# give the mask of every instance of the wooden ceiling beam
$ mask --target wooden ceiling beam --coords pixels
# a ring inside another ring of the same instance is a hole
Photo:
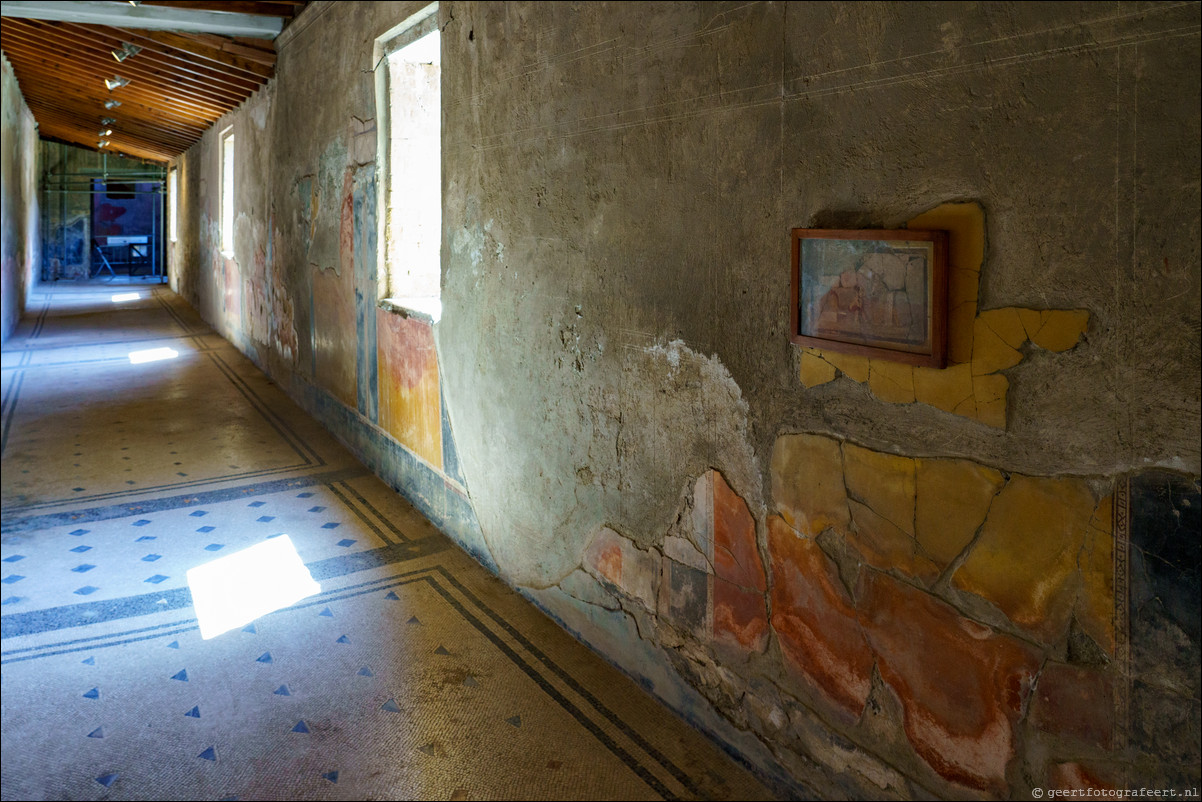
[[[123,124],[109,126],[115,133],[108,138],[127,135],[147,141],[158,141],[167,146],[187,148],[201,136],[203,132],[179,131],[159,125],[149,125],[142,123],[127,122]],[[74,126],[83,131],[91,131],[91,139],[96,140],[101,138],[99,132],[102,128],[100,123],[79,116],[68,110],[52,106],[44,97],[36,96],[26,100],[39,123],[52,119],[60,124]]]
[[[221,46],[199,41],[192,37],[170,32],[141,30],[138,35],[142,38],[199,58],[214,62],[226,69],[238,70],[266,80],[274,74],[275,55],[268,61],[246,59],[233,53],[222,50]]]
[[[187,98],[193,102],[206,104],[218,108],[229,108],[238,104],[251,93],[208,87],[193,79],[166,74],[149,60],[144,60],[139,65],[134,58],[120,64],[112,60],[110,48],[95,44],[76,31],[58,27],[34,28],[18,24],[6,32],[6,42],[12,39],[37,47],[38,43],[55,45],[59,52],[70,54],[63,64],[70,64],[94,74],[97,82],[102,83],[105,78],[118,74],[129,79],[131,84],[140,82],[151,89]]]
[[[148,53],[153,53],[172,69],[176,71],[190,74],[207,81],[215,81],[240,91],[253,93],[266,82],[266,78],[259,75],[222,67],[206,60],[195,58],[184,52],[159,43],[143,36],[137,31],[126,31],[115,28],[106,29],[120,36],[121,42],[127,42],[144,48],[139,57]]]
[[[166,163],[177,154],[170,153],[159,147],[139,145],[135,143],[130,143],[119,148],[104,148],[115,153],[122,153],[161,163]],[[104,152],[95,147],[95,139],[88,139],[80,136],[75,132],[67,128],[60,128],[51,124],[46,130],[41,132],[44,136],[57,138],[95,152]]]
[[[233,0],[222,2],[199,0],[144,0],[143,5],[165,6],[201,10],[220,10],[243,14],[262,16],[274,16],[290,19],[295,15],[297,7],[304,4],[303,0],[296,2],[260,2]]]
[[[270,49],[249,46],[231,38],[208,34],[179,34],[179,35],[216,48],[224,52],[244,57],[249,60],[266,65],[274,66],[276,59],[273,42]]]

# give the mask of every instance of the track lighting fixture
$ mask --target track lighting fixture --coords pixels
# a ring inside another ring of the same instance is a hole
[[[122,62],[128,58],[134,56],[142,50],[142,47],[133,44],[128,42],[123,42],[119,49],[111,51],[112,55],[118,62]]]
[[[105,108],[111,110],[118,107],[122,105],[121,101],[111,99],[104,102]]]
[[[119,75],[115,75],[112,79],[105,79],[105,84],[109,91],[128,85],[130,80]]]

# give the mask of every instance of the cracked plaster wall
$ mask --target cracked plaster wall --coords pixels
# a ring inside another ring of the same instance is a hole
[[[1170,748],[1169,728],[1198,732],[1196,563],[1199,456],[1199,6],[1195,4],[695,4],[443,3],[443,320],[412,341],[393,318],[363,317],[361,299],[375,300],[364,233],[374,229],[371,42],[421,3],[311,3],[281,42],[277,78],[179,161],[185,210],[172,284],[403,491],[448,507],[450,482],[468,491],[475,518],[456,535],[476,556],[673,707],[796,793],[858,797],[1013,796],[1039,785],[1148,784],[1154,776],[1197,782],[1196,746]],[[953,300],[953,367],[922,378],[795,347],[787,339],[790,227],[897,227],[961,213],[979,253]],[[217,259],[217,131],[232,122],[244,171],[233,260]],[[443,446],[380,426],[406,403],[405,421],[426,421],[440,396]],[[403,393],[384,373],[431,358],[436,392]],[[433,473],[398,468],[416,454]]]

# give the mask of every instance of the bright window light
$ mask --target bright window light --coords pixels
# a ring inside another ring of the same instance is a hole
[[[134,292],[129,293],[124,293],[114,294],[111,299],[113,303],[119,303],[136,300],[140,299],[140,293]]]
[[[234,135],[231,127],[226,129],[222,134],[221,141],[221,160],[222,168],[221,191],[221,248],[224,255],[228,258],[233,256],[234,244],[233,232],[234,224],[235,173],[234,156]]]
[[[148,349],[129,353],[129,359],[132,364],[138,364],[169,359],[173,359],[178,357],[178,352],[170,348],[162,347],[164,348]]]
[[[311,576],[287,535],[282,535],[187,571],[187,577],[202,637],[206,640],[249,623],[272,612],[291,606],[302,599],[320,593],[320,586]]]

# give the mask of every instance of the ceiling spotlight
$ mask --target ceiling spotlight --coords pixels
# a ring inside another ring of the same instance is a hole
[[[104,128],[99,131],[98,135],[102,137],[107,137],[113,135],[113,129],[109,128]]]
[[[105,84],[109,91],[128,85],[131,82],[127,78],[117,75],[110,79],[105,79]]]
[[[102,126],[108,126],[116,122],[116,118],[108,117],[104,117],[100,122]]]
[[[122,105],[121,101],[113,99],[108,99],[104,104],[105,108],[110,110],[118,107]]]
[[[106,140],[101,140],[97,142],[97,148],[103,148],[108,147],[110,143]]]
[[[135,55],[141,51],[142,47],[133,44],[125,41],[118,50],[111,51],[112,55],[118,62],[122,62],[126,59]]]

